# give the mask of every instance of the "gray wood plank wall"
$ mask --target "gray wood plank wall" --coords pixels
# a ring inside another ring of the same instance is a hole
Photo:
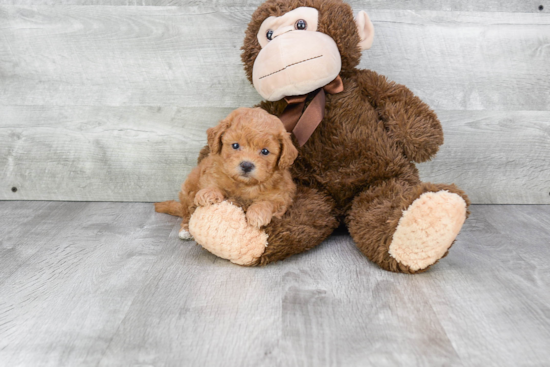
[[[0,200],[75,200],[154,201],[174,198],[182,181],[193,166],[200,147],[205,143],[205,131],[235,107],[252,105],[260,99],[243,74],[239,51],[248,19],[260,0],[197,1],[167,0],[0,0]],[[376,27],[374,48],[364,53],[361,67],[371,69],[409,87],[437,111],[445,128],[446,142],[436,159],[419,166],[423,179],[438,182],[454,182],[464,188],[475,203],[550,203],[550,3],[546,1],[394,1],[350,1],[355,10],[367,9]]]

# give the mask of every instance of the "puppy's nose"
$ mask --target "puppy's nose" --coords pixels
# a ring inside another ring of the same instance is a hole
[[[240,163],[240,166],[242,170],[244,173],[248,173],[252,171],[255,167],[256,166],[252,163],[248,161],[244,161]]]

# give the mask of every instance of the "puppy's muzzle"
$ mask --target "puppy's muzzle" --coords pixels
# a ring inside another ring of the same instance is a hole
[[[255,165],[251,162],[247,161],[244,161],[240,163],[240,168],[244,175],[246,175],[255,169]]]

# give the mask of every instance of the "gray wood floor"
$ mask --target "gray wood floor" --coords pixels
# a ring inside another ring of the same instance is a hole
[[[472,207],[472,215],[448,257],[429,272],[414,276],[384,272],[365,260],[346,233],[341,231],[312,251],[264,268],[243,268],[216,258],[193,243],[177,239],[178,219],[153,212],[149,203],[0,202],[0,366],[207,366],[399,366],[539,366],[550,365],[550,206],[513,206],[479,205]]]

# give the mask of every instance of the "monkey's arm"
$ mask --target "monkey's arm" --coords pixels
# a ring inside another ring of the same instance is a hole
[[[437,153],[439,146],[443,144],[443,133],[441,125],[435,113],[406,87],[393,82],[389,82],[385,77],[369,70],[362,70],[358,75],[358,82],[362,88],[362,92],[368,99],[371,104],[376,108],[391,136],[402,146],[407,157],[416,162],[423,162],[429,160]]]

